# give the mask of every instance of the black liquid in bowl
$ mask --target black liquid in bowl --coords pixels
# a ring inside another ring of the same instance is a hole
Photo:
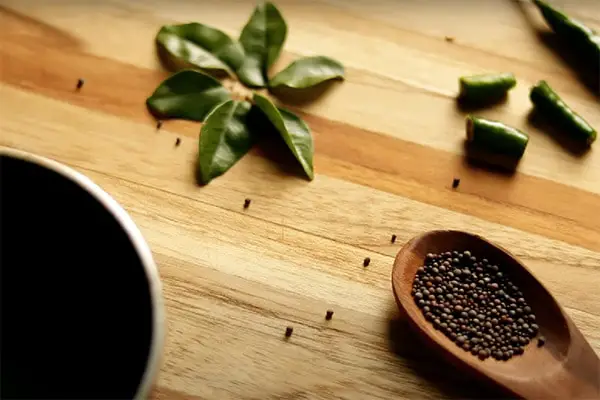
[[[93,196],[73,181],[58,173],[22,159],[0,154],[0,207],[1,327],[0,394],[2,398],[132,398],[137,393],[146,371],[153,341],[153,303],[149,279],[132,241],[115,217]]]

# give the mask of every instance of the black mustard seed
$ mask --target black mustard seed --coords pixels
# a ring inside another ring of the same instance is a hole
[[[460,347],[483,360],[491,357],[496,360],[507,360],[515,356],[523,354],[525,347],[539,332],[539,328],[535,323],[535,316],[519,288],[511,282],[509,274],[500,267],[484,258],[480,259],[468,251],[455,251],[438,254],[427,253],[423,266],[419,268],[413,282],[412,294],[417,305],[421,310],[426,320],[432,323],[435,329],[439,330]],[[546,338],[539,337],[537,346],[543,346]]]

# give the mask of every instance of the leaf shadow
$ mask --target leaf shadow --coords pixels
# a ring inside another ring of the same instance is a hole
[[[397,356],[402,359],[403,365],[419,376],[423,378],[433,387],[443,393],[444,397],[460,399],[501,399],[509,398],[505,392],[485,382],[477,380],[457,368],[438,354],[420,338],[410,326],[406,318],[401,313],[394,304],[394,308],[390,306],[388,326],[389,349]]]
[[[459,112],[466,113],[470,113],[491,107],[507,104],[508,100],[508,94],[504,94],[503,96],[496,98],[491,99],[487,101],[474,101],[459,97],[456,98],[456,108]]]
[[[590,150],[591,147],[583,143],[579,140],[575,140],[554,124],[542,115],[539,111],[534,108],[527,114],[527,121],[528,125],[541,131],[553,140],[552,141],[576,158],[582,158],[586,156]]]
[[[307,105],[313,102],[344,80],[341,79],[334,79],[322,82],[317,85],[308,88],[298,89],[286,87],[280,87],[270,88],[269,91],[276,97],[284,103],[291,106],[300,107]]]
[[[600,99],[600,59],[595,60],[585,56],[585,53],[572,42],[566,40],[550,30],[540,30],[533,21],[531,17],[526,10],[524,2],[513,0],[513,4],[517,7],[525,20],[539,41],[555,55],[560,61],[571,69],[576,75],[578,79],[591,94]],[[537,10],[535,6],[531,6]]]
[[[255,146],[262,155],[274,162],[278,169],[285,174],[288,175],[306,179],[306,174],[298,162],[277,130],[258,107],[252,107],[248,115],[247,123],[251,128],[256,138],[256,142]]]
[[[468,168],[484,170],[507,178],[513,177],[516,173],[516,169],[520,161],[499,155],[487,152],[475,146],[466,139],[463,143],[464,154],[463,163]]]

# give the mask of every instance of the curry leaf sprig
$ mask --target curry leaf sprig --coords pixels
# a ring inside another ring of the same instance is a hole
[[[314,178],[313,161],[314,146],[311,131],[302,119],[287,109],[276,106],[269,98],[256,93],[249,99],[241,101],[232,98],[231,94],[216,78],[224,76],[237,77],[242,84],[251,88],[304,90],[334,79],[344,79],[344,66],[337,61],[324,56],[315,56],[299,58],[273,77],[269,77],[269,71],[280,55],[288,33],[288,27],[280,11],[269,1],[256,6],[237,41],[216,28],[199,23],[163,26],[156,35],[157,54],[167,66],[177,72],[161,83],[146,101],[148,109],[156,118],[163,119],[175,118],[204,122],[200,132],[198,164],[198,176],[201,183],[206,184],[227,171],[251,149],[261,134],[261,124],[254,123],[253,113],[260,113],[271,126],[281,137],[310,180]]]

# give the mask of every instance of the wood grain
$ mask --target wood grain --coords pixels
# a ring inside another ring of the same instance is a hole
[[[600,351],[600,183],[600,157],[595,148],[582,158],[571,154],[536,127],[527,125],[527,87],[539,79],[548,79],[589,122],[600,127],[598,100],[536,32],[545,29],[532,9],[508,1],[471,2],[326,0],[306,2],[287,0],[277,2],[289,22],[290,34],[278,69],[299,55],[323,54],[339,58],[348,68],[348,78],[311,102],[288,98],[287,104],[303,115],[315,133],[315,181],[307,183],[268,149],[255,149],[224,176],[201,189],[193,180],[199,124],[168,121],[159,132],[144,106],[145,98],[167,74],[156,62],[152,37],[163,23],[199,20],[236,34],[252,9],[252,1],[147,1],[59,2],[0,0],[0,145],[26,150],[64,162],[91,177],[126,207],[150,244],[164,280],[168,317],[168,337],[154,398],[343,398],[421,398],[494,396],[486,387],[469,387],[467,378],[438,370],[438,358],[422,349],[398,316],[389,284],[393,257],[403,243],[429,229],[459,229],[479,234],[513,251],[555,295],[596,351]],[[464,114],[453,101],[459,75],[487,70],[507,70],[515,73],[520,81],[507,103],[481,113],[499,119],[531,133],[531,143],[516,175],[508,176],[470,166],[463,161]],[[569,12],[583,16],[591,26],[600,27],[598,2],[581,0],[564,3]],[[287,325],[295,326],[293,338],[286,342],[282,335]],[[458,191],[449,187],[455,175],[462,179]],[[87,81],[80,93],[74,90],[78,77]],[[327,308],[335,311],[332,322],[323,320]],[[241,207],[246,196],[254,200],[247,211]],[[368,269],[361,266],[365,256],[373,259]],[[389,243],[392,232],[398,236],[396,244]],[[174,147],[176,137],[182,138],[182,146]],[[454,43],[446,43],[444,36],[455,37]]]

